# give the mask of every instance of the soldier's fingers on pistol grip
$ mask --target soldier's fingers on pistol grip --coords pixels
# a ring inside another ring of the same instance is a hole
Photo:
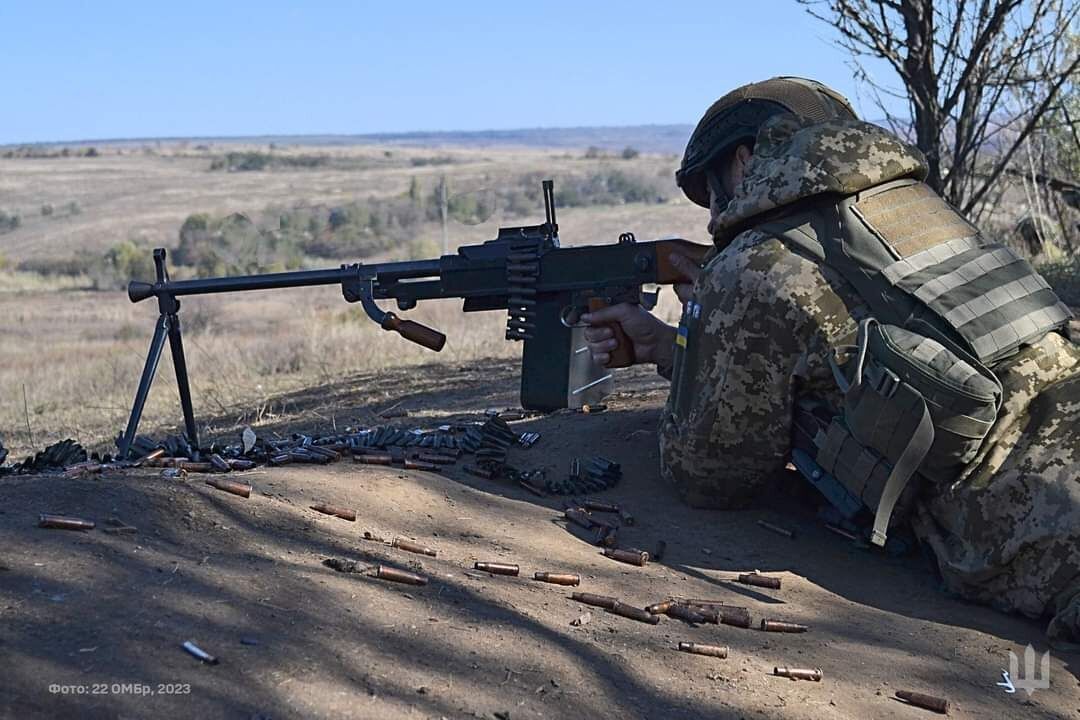
[[[669,258],[672,265],[687,279],[692,283],[696,281],[702,270],[701,266],[686,256],[672,252]]]
[[[589,326],[584,329],[584,337],[587,343],[592,344],[599,343],[613,338],[614,333],[611,327],[606,325]]]
[[[591,325],[601,325],[615,322],[622,323],[630,319],[638,306],[632,305],[628,303],[620,303],[583,314],[581,318],[582,322]]]

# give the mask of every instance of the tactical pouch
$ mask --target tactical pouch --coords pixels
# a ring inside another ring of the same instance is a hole
[[[971,356],[964,357],[931,338],[871,319],[861,323],[858,343],[846,372],[830,358],[835,378],[845,394],[843,417],[834,419],[826,431],[816,438],[818,464],[876,512],[871,541],[884,546],[889,521],[903,493],[916,472],[933,480],[950,481],[973,459],[997,417],[1003,391],[996,376]],[[918,488],[912,488],[906,495],[912,497]]]

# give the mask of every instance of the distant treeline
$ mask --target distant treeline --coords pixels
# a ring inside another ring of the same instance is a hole
[[[9,148],[0,153],[0,157],[7,159],[24,158],[34,159],[43,158],[95,157],[101,156],[96,147],[74,148],[65,147],[59,149],[41,146],[20,146],[13,148]]]
[[[286,154],[270,151],[254,150],[250,151],[233,151],[214,158],[208,169],[212,171],[239,172],[332,168],[355,170],[369,169],[387,164],[374,158],[356,157],[337,157],[325,154]],[[408,164],[414,167],[451,164],[458,161],[453,157],[445,155],[427,157],[423,156],[409,158]],[[384,158],[391,158],[393,153],[388,150]]]

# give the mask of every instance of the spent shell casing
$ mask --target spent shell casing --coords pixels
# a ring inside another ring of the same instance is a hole
[[[375,575],[377,578],[406,584],[422,586],[428,584],[428,578],[417,574],[391,567],[380,565],[376,567]]]
[[[218,664],[218,659],[202,650],[191,641],[185,641],[182,646],[184,650],[198,659],[207,664],[214,665]]]
[[[434,472],[439,470],[439,466],[434,463],[411,459],[406,458],[404,461],[404,469]]]
[[[415,459],[419,461],[439,465],[452,464],[456,462],[455,458],[446,455],[427,453],[419,453]]]
[[[683,652],[707,656],[715,657],[723,659],[728,657],[728,647],[706,644],[690,642],[679,642],[678,649]]]
[[[249,498],[252,489],[251,485],[239,482],[222,479],[214,478],[204,481],[209,485],[223,491],[245,498]]]
[[[349,521],[356,521],[356,512],[350,509],[323,503],[320,503],[309,506],[318,512],[334,516]]]
[[[216,469],[212,463],[208,462],[203,462],[185,461],[176,464],[176,466],[188,472],[197,473],[205,473],[216,472]]]
[[[665,614],[671,608],[676,605],[676,601],[672,599],[668,599],[648,606],[645,608],[648,613],[655,614]]]
[[[671,618],[682,620],[687,623],[702,624],[706,622],[706,617],[695,609],[681,604],[675,604],[666,610],[666,614]]]
[[[603,551],[604,555],[618,561],[638,566],[644,566],[648,563],[649,556],[647,552],[639,550],[617,549],[608,548]]]
[[[340,459],[340,453],[328,447],[313,445],[309,445],[304,448],[310,453],[316,455],[320,455],[326,458],[332,462],[336,461]]]
[[[738,577],[738,582],[744,584],[759,587],[774,589],[781,589],[781,582],[780,578],[763,575],[755,572],[756,573],[740,574]]]
[[[257,464],[253,461],[244,459],[229,459],[228,463],[233,471],[240,471],[249,470],[255,468]]]
[[[744,628],[749,628],[751,625],[751,616],[749,610],[743,607],[729,606],[716,606],[715,608],[719,615],[719,622],[722,624]]]
[[[576,586],[580,584],[580,576],[576,574],[543,572],[534,572],[534,579],[539,581],[568,586]]]
[[[719,624],[720,620],[720,615],[719,611],[716,607],[708,606],[695,606],[688,603],[682,603],[701,615],[704,622],[712,624]]]
[[[534,495],[543,498],[547,497],[546,493],[543,489],[533,485],[527,480],[522,479],[518,481],[519,486]]]
[[[493,562],[474,562],[474,569],[499,575],[516,576],[519,574],[519,566],[515,564],[509,564]]]
[[[271,456],[269,461],[272,466],[284,465],[292,463],[292,457],[287,453],[279,453]]]
[[[899,690],[895,692],[896,697],[912,705],[939,713],[944,714],[948,714],[949,702],[947,699],[918,692],[903,690]]]
[[[137,534],[138,531],[136,527],[124,525],[126,526],[120,526],[104,528],[104,533],[112,535],[122,535]]]
[[[391,455],[385,454],[366,454],[362,455],[354,455],[353,461],[361,464],[380,465],[388,466],[393,464],[393,459]]]
[[[437,550],[406,539],[398,537],[392,541],[391,546],[405,551],[433,557],[437,557]]]
[[[96,524],[92,521],[73,517],[49,514],[40,514],[38,526],[42,528],[74,530],[90,530],[95,528]]]
[[[220,472],[230,472],[232,469],[231,465],[219,454],[215,453],[210,455],[209,461],[214,469]]]
[[[757,524],[761,527],[788,538],[793,539],[795,535],[793,531],[787,529],[763,520],[758,520]]]
[[[598,546],[609,548],[614,548],[617,544],[617,529],[607,526],[597,526],[591,530],[592,534],[592,543]]]
[[[564,517],[573,523],[583,528],[590,530],[600,524],[586,512],[579,508],[569,508],[564,511]]]
[[[493,480],[495,474],[493,471],[475,466],[468,465],[463,467],[464,471],[469,474],[478,477],[488,480]]]
[[[570,599],[589,605],[609,609],[613,608],[618,601],[617,599],[613,597],[583,592],[573,592]]]
[[[774,667],[774,676],[785,677],[795,680],[809,680],[819,682],[822,680],[822,671],[817,668],[812,669],[804,668]]]
[[[840,527],[826,523],[825,528],[838,535],[852,541],[858,541],[858,537],[852,533]]]
[[[621,510],[618,505],[610,503],[592,500],[584,500],[583,507],[587,510],[595,512],[617,513]]]
[[[659,623],[660,619],[659,615],[654,615],[641,608],[616,601],[609,609],[610,612],[627,618],[654,625]]]
[[[760,630],[768,632],[801,633],[808,631],[808,626],[794,623],[767,619],[762,619],[760,625]]]
[[[166,452],[166,448],[158,448],[148,453],[133,464],[134,467],[139,467],[145,465],[152,464],[164,456]]]

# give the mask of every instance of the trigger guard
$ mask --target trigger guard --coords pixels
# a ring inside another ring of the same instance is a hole
[[[562,308],[559,318],[562,325],[567,328],[573,328],[586,327],[587,325],[581,322],[581,316],[586,313],[583,308],[573,305],[569,305]]]

